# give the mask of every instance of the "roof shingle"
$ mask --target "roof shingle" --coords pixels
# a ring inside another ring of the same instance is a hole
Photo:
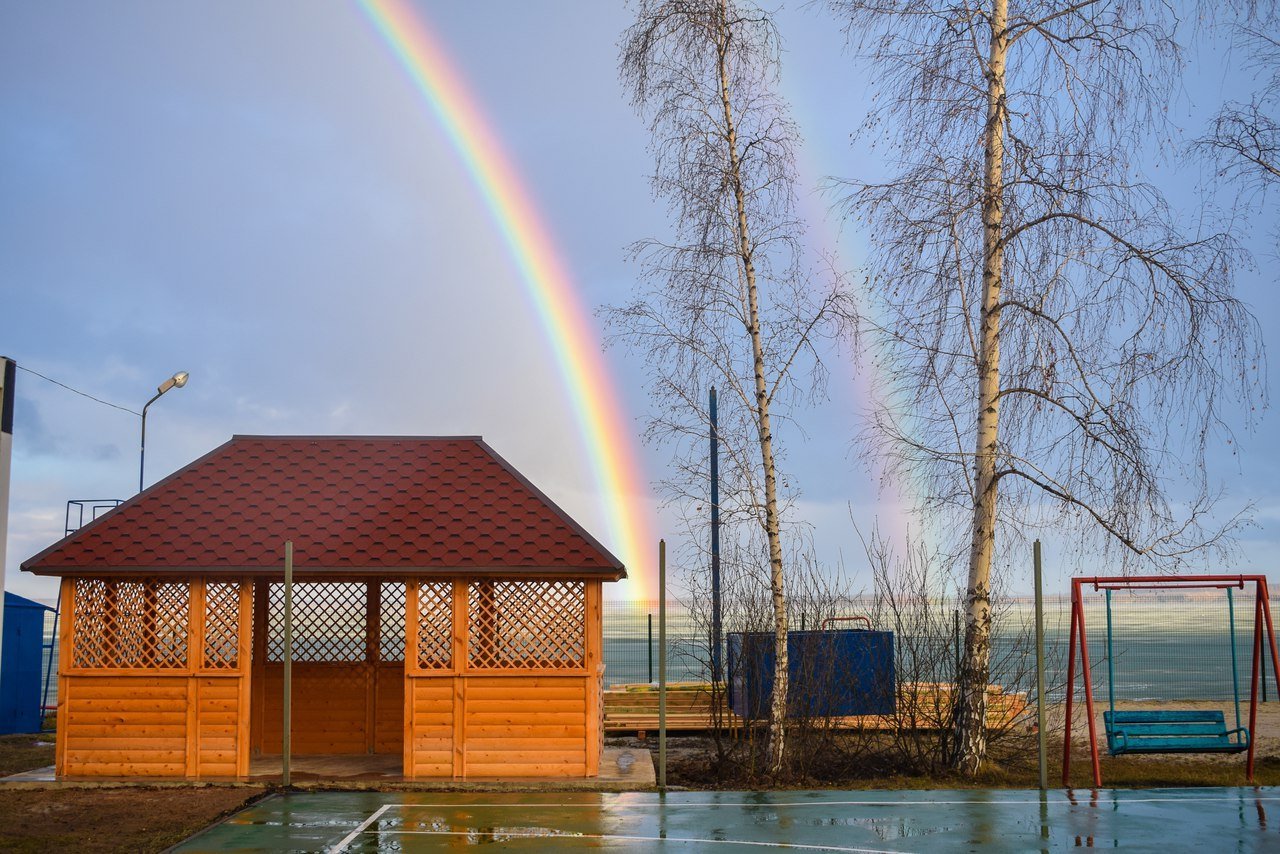
[[[478,437],[297,437],[238,436],[27,561],[21,568],[44,575],[107,569],[152,570],[278,570],[284,541],[293,539],[298,570],[436,569],[577,571],[613,578],[625,576],[621,563]]]

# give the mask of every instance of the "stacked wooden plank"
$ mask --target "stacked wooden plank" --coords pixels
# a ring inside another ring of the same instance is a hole
[[[832,719],[831,724],[845,729],[886,730],[904,729],[935,730],[944,727],[954,687],[951,683],[915,682],[898,686],[897,714],[890,716],[857,716]],[[607,732],[635,732],[641,735],[657,731],[659,698],[656,686],[646,683],[613,686],[604,691],[604,727]],[[667,685],[667,728],[671,731],[700,731],[712,728],[717,717],[710,683],[685,682]],[[1028,699],[1025,692],[1010,692],[998,685],[989,685],[987,691],[987,723],[989,729],[1002,730],[1027,721]],[[742,725],[742,719],[728,710],[725,696],[722,691],[719,695],[719,719],[723,727],[733,729]]]
[[[604,691],[604,727],[606,732],[619,732],[634,731],[642,737],[648,732],[657,732],[659,722],[659,693],[656,686],[647,683],[612,686]],[[715,725],[716,712],[710,683],[694,682],[670,683],[667,687],[667,707],[666,724],[669,731],[698,731],[710,729]],[[741,719],[728,710],[723,691],[718,698],[720,723],[724,728],[735,728],[741,725]]]

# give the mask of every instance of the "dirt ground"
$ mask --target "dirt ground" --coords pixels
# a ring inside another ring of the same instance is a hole
[[[0,790],[0,850],[19,852],[90,852],[94,854],[109,852],[160,852],[261,795],[251,788],[209,788],[125,789],[72,789]]]
[[[1111,757],[1106,753],[1102,716],[1105,706],[1099,702],[1095,707],[1104,785],[1124,787],[1192,786],[1238,786],[1246,783],[1244,754],[1175,754]],[[801,787],[866,789],[971,788],[1035,787],[1038,783],[1034,738],[1029,727],[1016,743],[1021,754],[988,764],[976,779],[947,775],[900,774],[883,770],[894,762],[875,762],[862,769],[855,760],[849,773],[795,781]],[[715,751],[710,737],[685,733],[668,739],[668,783],[693,788],[740,787],[744,781],[732,779],[719,780],[708,764]],[[1280,701],[1258,705],[1255,783],[1259,785],[1280,785]],[[1073,714],[1072,783],[1084,788],[1091,784],[1087,719],[1081,701]],[[1060,786],[1064,708],[1060,706],[1048,709],[1048,761],[1050,786]],[[1234,709],[1229,702],[1159,702],[1117,702],[1117,709],[1223,709],[1229,728],[1234,726]],[[656,766],[658,749],[655,733],[642,742],[632,738],[609,739],[610,744],[651,749]],[[1247,702],[1241,705],[1242,721],[1247,725]],[[868,743],[864,735],[857,743],[864,749]],[[893,743],[887,735],[881,735],[886,745]]]
[[[41,734],[0,736],[0,777],[54,764],[54,733]]]

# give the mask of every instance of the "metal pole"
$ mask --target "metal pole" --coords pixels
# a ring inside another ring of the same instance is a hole
[[[145,451],[145,439],[146,417],[149,406],[153,404],[164,392],[159,392],[150,399],[143,407],[141,413],[140,461],[139,472],[139,492],[143,491],[144,487]]]
[[[3,637],[3,605],[5,585],[4,581],[9,507],[10,479],[15,400],[16,362],[6,357],[0,357],[0,641]]]
[[[710,426],[711,528],[712,642],[711,656],[713,684],[721,683],[721,639],[722,625],[720,559],[720,524],[718,454],[718,419],[716,390],[714,386],[710,390],[709,404]]]
[[[665,540],[659,540],[659,547],[659,686],[659,753],[658,784],[659,790],[665,792],[666,788],[667,753],[666,696],[666,575]]]
[[[1264,644],[1262,651],[1260,678],[1262,701],[1265,704],[1268,700],[1267,692],[1266,669],[1266,647]]]
[[[1041,544],[1037,538],[1033,545],[1035,612],[1035,660],[1037,684],[1037,714],[1038,736],[1039,785],[1042,791],[1047,790],[1047,749],[1044,647],[1044,619]]]
[[[953,639],[955,659],[955,676],[957,689],[959,685],[960,672],[962,668],[962,650],[960,638],[960,612],[958,609],[953,612]]]
[[[284,628],[282,705],[283,709],[282,754],[282,785],[286,787],[290,786],[291,728],[291,675],[293,634],[292,617],[293,549],[292,540],[285,542],[284,587]]]
[[[49,692],[52,681],[52,674],[55,655],[58,649],[58,629],[61,601],[61,596],[57,599],[58,607],[53,610],[54,615],[51,638],[48,648],[48,659],[46,663],[45,675],[40,706],[41,731],[44,731],[44,723]]]
[[[648,634],[647,656],[648,660],[648,677],[647,681],[652,684],[653,680],[653,613],[647,614]]]

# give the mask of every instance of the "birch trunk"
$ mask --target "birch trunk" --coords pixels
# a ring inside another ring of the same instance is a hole
[[[966,626],[955,719],[955,750],[952,760],[953,767],[973,775],[986,757],[986,687],[989,681],[991,620],[990,579],[994,548],[997,499],[997,456],[999,436],[1000,374],[1000,303],[1003,283],[1004,133],[1006,113],[1005,93],[1008,5],[1007,0],[993,0],[991,11],[991,39],[986,71],[987,107],[984,147],[984,184],[982,202],[983,244],[982,299],[978,372],[978,396],[972,534],[966,593]]]
[[[775,640],[775,664],[769,718],[768,767],[771,774],[779,774],[784,767],[788,678],[787,621],[777,496],[777,481],[769,414],[770,404],[759,312],[759,298],[742,175],[742,169],[729,86],[728,63],[730,44],[727,3],[721,0],[716,35],[720,96],[726,129],[730,179],[735,203],[737,246],[748,304],[748,327],[753,363],[756,420],[765,486],[765,531],[768,544],[770,567],[770,587],[774,618]]]

